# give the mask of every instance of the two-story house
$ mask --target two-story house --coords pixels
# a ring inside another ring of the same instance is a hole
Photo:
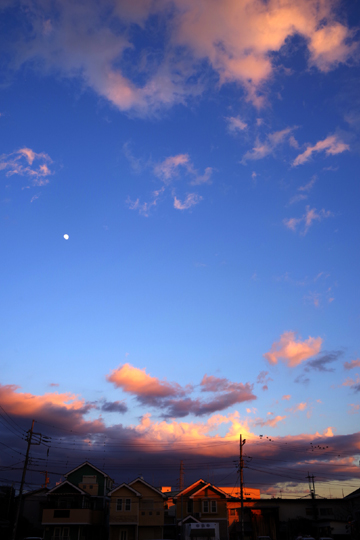
[[[46,506],[43,511],[42,522],[44,529],[44,540],[105,540],[108,534],[107,527],[107,518],[108,492],[112,489],[113,481],[107,474],[88,462],[85,462],[64,475],[66,479],[48,492]]]
[[[201,523],[218,524],[217,528],[205,527],[198,527],[202,531],[200,536],[206,536],[207,532],[211,539],[218,529],[220,540],[228,540],[227,501],[229,496],[221,490],[210,483],[201,479],[178,493],[173,499],[176,506],[176,517],[177,525],[181,527],[191,523],[195,524],[194,530],[191,534],[192,538],[196,536],[196,523]]]
[[[164,499],[167,497],[157,489],[146,482],[142,478],[138,478],[128,484],[124,483],[114,489],[109,493],[110,499],[109,524],[110,531],[109,540],[150,540],[163,538],[164,518]]]

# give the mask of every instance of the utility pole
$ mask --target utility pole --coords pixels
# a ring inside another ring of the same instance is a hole
[[[25,479],[29,458],[30,448],[31,444],[41,445],[41,439],[42,435],[39,433],[35,433],[33,432],[35,420],[33,418],[31,428],[28,432],[27,439],[28,444],[26,454],[23,470],[18,500],[18,504],[16,514],[13,531],[12,540],[16,540],[17,529],[20,515],[22,499],[23,490]],[[38,435],[39,439],[38,442],[33,442],[32,444],[32,439],[33,435]]]
[[[246,439],[242,440],[242,434],[240,434],[240,468],[239,466],[240,474],[240,485],[241,507],[241,540],[244,540],[245,535],[244,534],[244,507],[243,503],[244,499],[243,486],[243,470],[244,466],[242,450],[243,445],[246,443]]]
[[[184,469],[183,460],[181,460],[180,463],[180,471],[179,486],[181,492],[184,488]]]
[[[315,488],[314,477],[315,479],[314,475],[310,475],[308,471],[308,476],[306,477],[308,480],[309,484],[309,488],[311,495],[313,506],[313,516],[315,522],[317,519],[317,514],[316,497]]]

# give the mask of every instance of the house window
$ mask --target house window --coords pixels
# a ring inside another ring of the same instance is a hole
[[[127,531],[125,530],[121,530],[119,536],[119,540],[127,540]]]
[[[149,515],[152,516],[152,511],[149,511]]]
[[[143,517],[145,515],[145,511],[142,511],[141,514]]]
[[[122,499],[120,498],[121,499],[117,499],[116,502],[116,510],[118,511],[122,511]]]
[[[209,511],[209,501],[207,500],[203,500],[202,507],[203,507],[203,511],[204,513],[208,513]]]
[[[130,511],[131,509],[131,499],[127,498],[126,500],[125,498],[125,511]],[[126,540],[125,538],[124,540]]]
[[[235,516],[236,514],[236,509],[230,509],[230,514],[231,516]]]
[[[217,502],[218,501],[215,500],[211,501],[211,511],[212,513],[216,513],[217,511]]]
[[[62,540],[68,540],[70,539],[69,528],[67,527],[65,528],[63,528],[62,536]]]
[[[55,528],[54,531],[54,537],[53,535],[54,540],[60,540],[60,528]]]
[[[193,499],[189,499],[187,502],[187,512],[191,514],[192,512],[193,514]]]
[[[305,511],[307,516],[313,516],[313,508],[306,508]]]

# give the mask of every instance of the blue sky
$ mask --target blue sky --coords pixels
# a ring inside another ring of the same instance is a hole
[[[96,2],[25,0],[4,2],[0,8],[2,64],[0,127],[2,134],[0,163],[1,273],[1,405],[24,430],[33,418],[56,430],[78,428],[80,445],[89,436],[95,447],[103,436],[144,443],[144,451],[155,440],[172,454],[174,470],[158,480],[172,482],[178,475],[179,456],[189,460],[208,454],[215,440],[214,461],[236,458],[240,431],[254,444],[250,455],[264,455],[260,434],[279,442],[271,451],[276,458],[289,441],[305,452],[302,468],[307,472],[309,444],[321,441],[330,449],[317,457],[310,472],[323,480],[324,490],[342,480],[347,491],[357,485],[360,444],[359,254],[359,11],[352,3],[272,0],[268,2],[181,0],[103,2],[101,10]],[[307,492],[301,481],[286,485],[283,478],[249,472],[249,481],[270,495],[281,489],[290,496]],[[0,457],[5,481],[14,455],[3,447]],[[22,443],[5,430],[11,448],[21,452]],[[216,482],[222,484],[222,468],[214,466]],[[62,467],[54,449],[53,466]],[[113,457],[109,448],[108,468]]]

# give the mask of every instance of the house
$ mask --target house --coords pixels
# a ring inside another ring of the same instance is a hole
[[[218,534],[220,540],[228,540],[227,501],[229,496],[220,489],[211,484],[201,479],[176,494],[173,498],[176,507],[176,522],[179,527],[186,527],[185,530],[191,530],[191,534],[192,538],[199,536],[216,539],[216,534]],[[194,530],[186,526],[191,523],[209,524],[209,527],[193,527]],[[212,524],[218,524],[218,527],[211,527]]]
[[[344,505],[344,499],[326,499],[321,497],[314,499],[305,498],[297,499],[286,499],[282,498],[244,500],[244,526],[245,538],[251,540],[260,536],[269,536],[274,540],[285,540],[302,535],[308,535],[316,537],[330,537],[337,540],[343,540],[350,539],[347,528],[347,515]],[[241,540],[241,503],[239,499],[228,500],[229,540]]]
[[[44,528],[44,540],[107,540],[107,516],[108,494],[114,482],[107,474],[88,462],[85,462],[64,475],[66,480],[57,485],[52,489],[48,491],[46,506],[43,511],[42,518],[42,524]]]
[[[110,496],[109,527],[110,531],[109,540],[150,540],[163,538],[164,518],[164,501],[167,497],[157,489],[149,484],[141,478],[138,478],[128,484],[124,483],[112,490],[108,495]]]

